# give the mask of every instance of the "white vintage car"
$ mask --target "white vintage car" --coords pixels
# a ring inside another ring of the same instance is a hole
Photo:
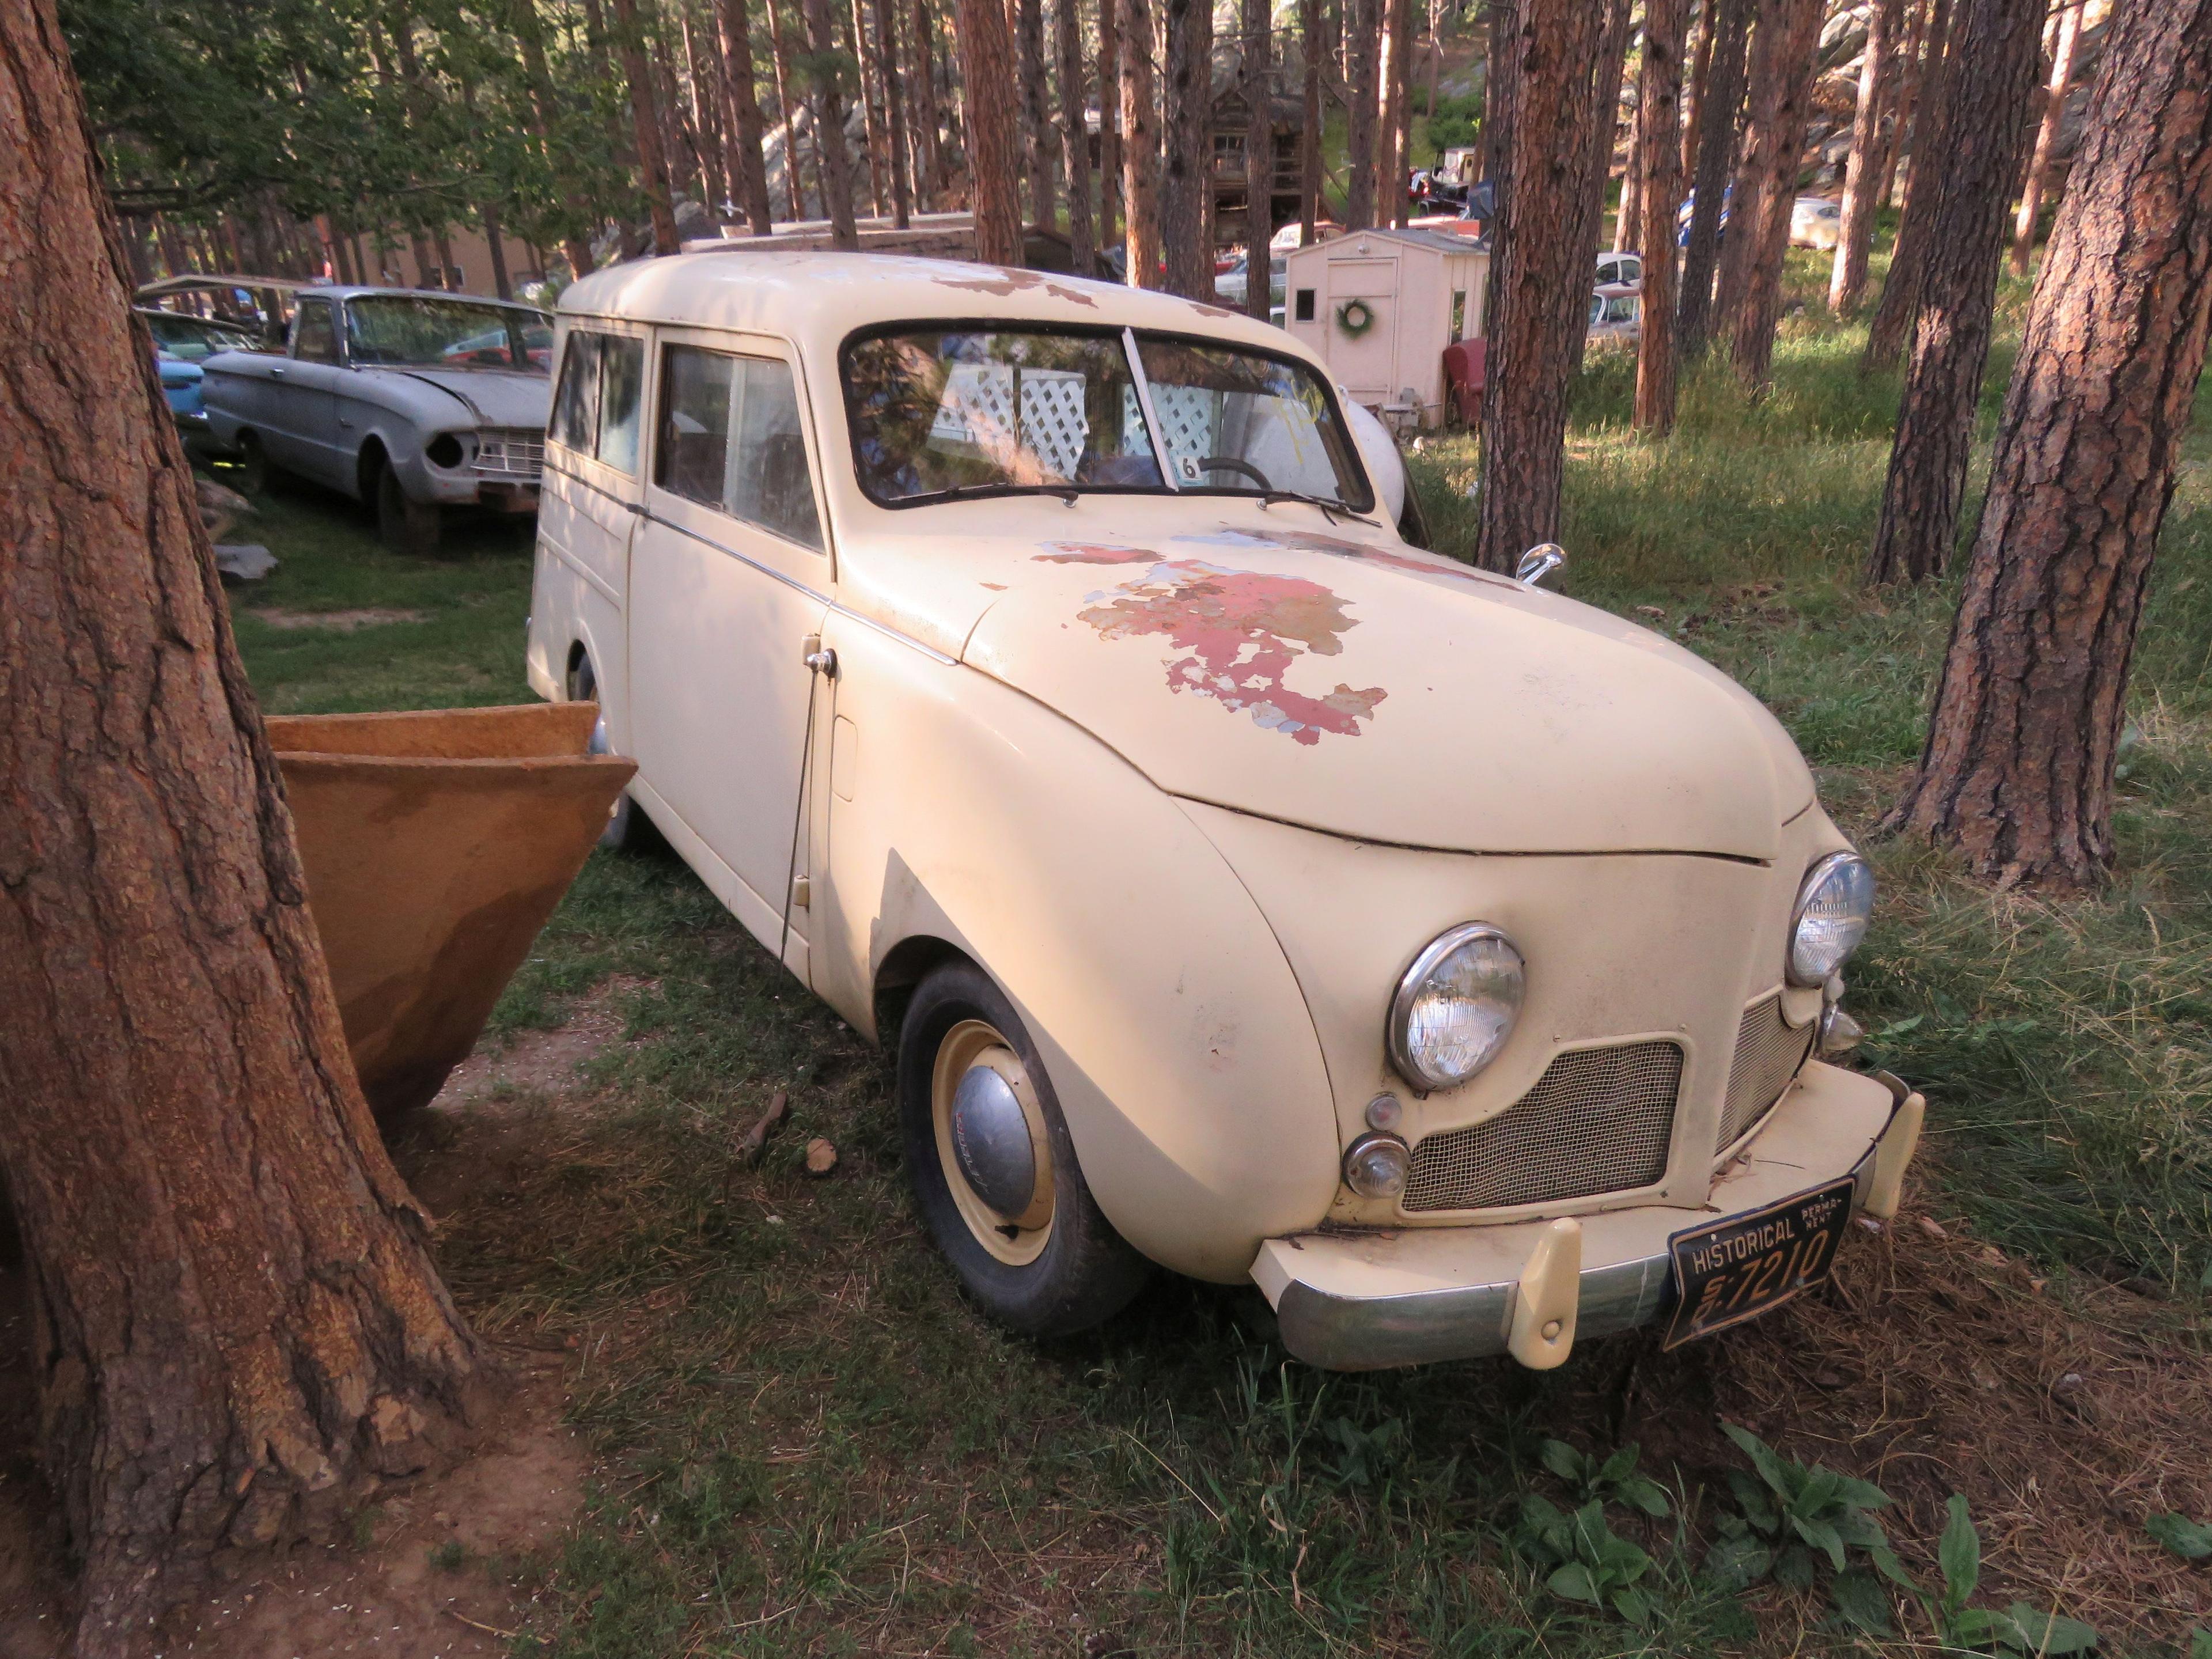
[[[905,1149],[921,1216],[975,1299],[1012,1327],[1045,1334],[1090,1326],[1124,1305],[1151,1264],[1265,1292],[1292,1353],[1351,1370],[1504,1352],[1541,1368],[1583,1339],[1663,1318],[1674,1341],[1736,1322],[1823,1279],[1851,1214],[1893,1212],[1923,1108],[1901,1085],[1833,1065],[1852,1036],[1838,973],[1866,928],[1872,878],[1821,810],[1799,753],[1760,704],[1692,654],[1610,615],[1410,546],[1397,529],[1407,483],[1390,442],[1282,332],[1206,304],[1036,273],[888,258],[730,251],[623,264],[566,292],[527,656],[542,696],[600,701],[605,743],[639,763],[632,800],[747,927],[856,1029],[894,1044]]]

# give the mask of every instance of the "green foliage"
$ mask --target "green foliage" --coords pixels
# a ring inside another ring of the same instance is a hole
[[[2099,1639],[2094,1628],[2080,1621],[2039,1611],[2017,1601],[2002,1613],[1968,1605],[1979,1583],[1979,1540],[1964,1498],[1954,1494],[1948,1500],[1948,1519],[1937,1550],[1942,1586],[1936,1596],[1921,1596],[1936,1634],[1947,1646],[1977,1650],[1999,1649],[2008,1652],[2059,1659],[2094,1650]]]
[[[1911,1586],[1875,1513],[1892,1502],[1880,1488],[1815,1464],[1808,1467],[1778,1454],[1741,1425],[1723,1423],[1723,1431],[1751,1462],[1752,1470],[1730,1469],[1727,1477],[1739,1511],[1722,1517],[1703,1570],[1710,1581],[1738,1590],[1770,1578],[1792,1589],[1809,1589],[1825,1571],[1836,1611],[1857,1627],[1879,1634],[1889,1629],[1888,1597],[1853,1553],[1900,1586]]]
[[[1552,1593],[1565,1601],[1613,1613],[1638,1627],[1650,1623],[1656,1609],[1653,1598],[1640,1584],[1653,1566],[1651,1557],[1638,1545],[1613,1533],[1604,1516],[1602,1501],[1594,1499],[1569,1514],[1537,1494],[1528,1493],[1520,1501],[1521,1524],[1516,1540],[1523,1553],[1548,1571],[1544,1583]]]
[[[1484,98],[1480,91],[1455,95],[1438,95],[1434,112],[1426,118],[1426,143],[1437,161],[1446,149],[1473,145],[1480,141]]]
[[[2153,1516],[2146,1525],[2150,1535],[2174,1555],[2192,1561],[2212,1558],[2212,1528],[2176,1513],[2166,1513]]]
[[[1634,1443],[1623,1447],[1601,1460],[1556,1438],[1545,1441],[1540,1453],[1545,1467],[1567,1485],[1579,1504],[1593,1501],[1618,1503],[1657,1519],[1669,1515],[1670,1506],[1666,1491],[1658,1482],[1636,1472],[1640,1450]]]

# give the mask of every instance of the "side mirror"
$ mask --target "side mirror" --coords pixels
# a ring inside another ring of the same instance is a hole
[[[1519,560],[1515,574],[1516,580],[1524,586],[1537,587],[1553,573],[1564,566],[1568,560],[1565,550],[1556,544],[1547,542],[1531,547]]]

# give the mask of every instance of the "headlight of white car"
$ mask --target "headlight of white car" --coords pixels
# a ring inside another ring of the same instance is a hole
[[[1838,970],[1863,939],[1869,927],[1876,886],[1871,867],[1855,853],[1839,852],[1819,860],[1806,874],[1794,908],[1786,970],[1790,983],[1808,988],[1820,985]]]
[[[1389,1012],[1388,1038],[1392,1061],[1407,1079],[1425,1091],[1445,1091],[1465,1083],[1494,1059],[1513,1030],[1524,998],[1525,969],[1521,952],[1500,930],[1486,923],[1466,923],[1449,930],[1424,948],[1401,978]]]

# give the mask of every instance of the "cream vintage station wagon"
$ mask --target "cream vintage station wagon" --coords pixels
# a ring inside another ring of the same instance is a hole
[[[1507,1352],[1533,1367],[1559,1364],[1576,1340],[1661,1320],[1675,1341],[1736,1322],[1823,1279],[1851,1215],[1893,1212],[1923,1109],[1900,1084],[1844,1069],[1841,968],[1867,926],[1872,878],[1819,806],[1808,767],[1759,704],[1692,654],[1599,611],[1422,551],[1401,535],[1406,475],[1382,428],[1340,400],[1314,356],[1273,328],[1173,297],[1016,270],[877,257],[732,251],[623,264],[564,295],[527,660],[542,696],[599,700],[606,744],[639,763],[630,797],[723,902],[803,981],[860,1030],[894,1043],[904,1144],[921,1215],[973,1297],[1012,1327],[1050,1334],[1097,1322],[1132,1297],[1150,1263],[1264,1291],[1292,1353],[1352,1370]]]

